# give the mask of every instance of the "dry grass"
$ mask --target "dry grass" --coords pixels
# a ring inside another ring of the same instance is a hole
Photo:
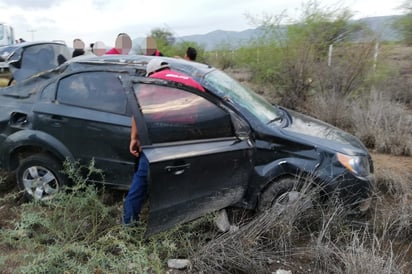
[[[343,129],[347,130],[351,130],[353,122],[350,109],[351,108],[349,100],[345,100],[344,96],[336,92],[332,92],[327,94],[316,94],[308,99],[304,106],[301,106],[302,109],[310,115],[315,117],[321,120]]]
[[[319,94],[314,95],[300,108],[308,114],[352,133],[356,136],[370,149],[376,152],[394,155],[399,155],[412,156],[412,112],[407,105],[394,100],[391,92],[374,89],[373,90],[355,99],[351,97],[345,97],[337,93]]]
[[[383,91],[373,90],[368,98],[352,103],[351,114],[353,118],[353,125],[355,134],[370,148],[382,153],[386,153],[394,155],[403,155],[412,156],[412,113],[406,109],[405,105],[394,102],[387,93]]]
[[[377,188],[373,201],[373,205],[368,214],[362,217],[351,215],[344,207],[337,203],[320,206],[313,203],[314,193],[308,191],[292,204],[285,206],[277,205],[252,219],[246,222],[239,221],[240,228],[238,231],[225,233],[213,239],[196,250],[192,256],[195,272],[212,273],[272,273],[280,268],[290,270],[294,273],[380,273],[388,274],[399,273],[408,273],[410,264],[407,254],[412,230],[412,204],[409,197],[412,192],[409,183],[411,178],[401,177],[384,171],[377,176]],[[308,207],[308,200],[314,206]]]
[[[0,87],[6,87],[8,84],[9,80],[5,78],[0,78]]]
[[[304,196],[294,203],[288,206],[278,205],[260,214],[250,222],[243,224],[241,222],[239,231],[223,234],[198,249],[193,256],[193,261],[197,270],[207,273],[268,273],[274,262],[278,262],[279,266],[283,261],[283,266],[292,267],[283,259],[289,254],[297,240],[294,235],[299,234],[297,225],[308,217],[307,213],[308,209],[307,205],[312,196]]]

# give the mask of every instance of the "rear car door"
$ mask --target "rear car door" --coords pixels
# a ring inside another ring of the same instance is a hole
[[[89,179],[93,181],[103,182],[127,189],[131,181],[134,170],[135,159],[129,152],[131,114],[127,114],[127,98],[117,72],[93,71],[73,74],[63,78],[55,85],[48,86],[43,92],[40,104],[35,105],[36,128],[51,135],[66,146],[76,160],[80,160],[81,164],[87,165],[94,159],[96,168],[102,169],[104,177],[97,176]]]
[[[176,224],[185,222],[201,216],[205,214],[228,206],[240,201],[243,196],[253,168],[253,156],[254,146],[248,135],[248,124],[238,122],[236,127],[232,121],[234,113],[212,101],[208,94],[189,88],[185,89],[178,85],[167,86],[154,83],[135,83],[133,87],[135,95],[139,103],[140,109],[134,113],[138,126],[139,134],[143,140],[143,150],[150,163],[150,170],[149,199],[150,207],[148,224],[146,233],[150,234],[163,230]]]

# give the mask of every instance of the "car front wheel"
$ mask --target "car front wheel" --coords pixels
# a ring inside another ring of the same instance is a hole
[[[41,200],[50,200],[59,192],[66,183],[66,177],[60,172],[61,168],[61,164],[50,156],[43,154],[35,154],[21,160],[16,173],[17,178],[17,182],[20,188],[25,191],[25,195],[30,199]]]
[[[258,205],[258,210],[261,211],[267,210],[276,204],[287,204],[292,202],[299,198],[301,194],[297,187],[298,187],[298,180],[294,178],[284,178],[280,180],[272,183],[266,188],[261,195]]]

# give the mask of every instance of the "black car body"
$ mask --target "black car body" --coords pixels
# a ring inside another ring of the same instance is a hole
[[[143,150],[150,162],[149,202],[150,208],[147,233],[157,232],[175,224],[191,220],[209,212],[234,205],[249,208],[267,207],[280,195],[290,190],[295,183],[309,177],[323,188],[325,194],[336,193],[347,202],[358,201],[362,207],[366,204],[373,185],[373,168],[371,158],[363,144],[355,137],[328,124],[296,112],[270,104],[260,96],[244,87],[221,71],[207,65],[173,58],[164,58],[174,69],[191,76],[205,87],[205,92],[173,82],[145,77],[145,66],[150,59],[160,57],[108,55],[99,57],[85,56],[72,59],[54,69],[30,78],[0,90],[0,168],[16,171],[18,184],[30,195],[38,199],[46,199],[53,196],[66,181],[57,170],[65,159],[87,163],[94,159],[96,167],[105,171],[104,183],[114,187],[128,189],[134,170],[135,160],[128,150],[130,134],[131,115],[136,119]]]

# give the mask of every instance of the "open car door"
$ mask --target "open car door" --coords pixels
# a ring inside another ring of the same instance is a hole
[[[212,99],[209,95],[197,90],[155,80],[151,81],[145,83],[137,82],[132,86],[140,107],[139,111],[135,108],[134,115],[143,147],[143,151],[150,162],[149,203],[149,217],[146,235],[164,230],[179,223],[183,223],[212,212],[234,204],[242,199],[253,168],[253,156],[254,146],[249,137],[249,126],[233,113]]]

